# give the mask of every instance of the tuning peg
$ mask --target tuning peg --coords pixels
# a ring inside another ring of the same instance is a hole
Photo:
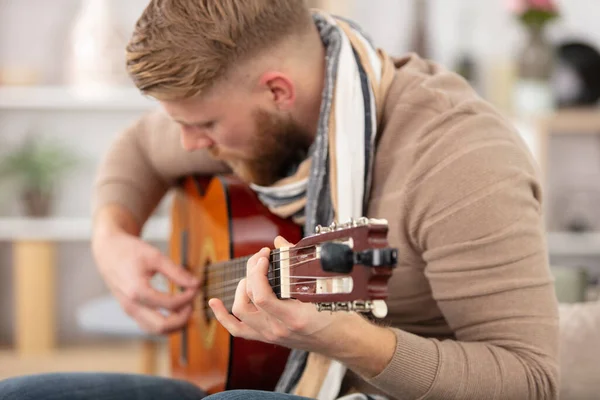
[[[359,264],[369,267],[386,267],[393,268],[397,265],[398,251],[396,248],[376,248],[355,252],[346,244],[334,242],[329,242],[321,244],[320,251],[320,256],[322,269],[327,272],[344,273],[350,273],[354,265]]]
[[[346,244],[331,242],[321,244],[320,252],[320,256],[322,268],[326,272],[347,273],[351,272],[354,265],[354,254],[351,248]]]
[[[362,313],[371,313],[376,318],[380,319],[387,316],[388,310],[387,303],[383,300],[366,301],[356,300],[357,301],[335,302],[322,302],[314,303],[318,311],[328,311],[332,312],[345,311],[352,311]]]
[[[387,315],[388,311],[388,308],[386,302],[382,300],[374,300],[371,304],[371,308],[370,310],[372,315],[377,318],[383,318]]]

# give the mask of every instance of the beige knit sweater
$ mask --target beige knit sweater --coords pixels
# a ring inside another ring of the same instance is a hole
[[[460,77],[412,54],[396,61],[397,74],[386,101],[383,127],[375,161],[374,181],[368,216],[387,219],[390,225],[389,242],[399,248],[399,264],[390,282],[389,314],[386,321],[398,335],[396,352],[388,367],[379,375],[366,381],[350,372],[345,384],[381,391],[399,399],[525,400],[555,399],[558,391],[558,320],[557,303],[549,270],[542,217],[541,190],[535,163],[515,130],[489,105],[478,97]],[[192,172],[216,173],[228,170],[201,153],[187,153],[180,147],[177,126],[159,111],[145,116],[122,133],[101,164],[94,194],[94,210],[113,201],[127,206],[142,224],[176,178]]]

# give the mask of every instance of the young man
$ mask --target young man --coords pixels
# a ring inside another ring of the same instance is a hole
[[[248,274],[238,287],[232,316],[217,298],[208,302],[218,319],[233,335],[283,345],[295,350],[276,392],[226,392],[210,396],[214,399],[292,399],[294,394],[318,399],[363,398],[372,393],[388,399],[556,399],[558,390],[557,343],[557,304],[548,265],[542,218],[541,191],[535,164],[515,130],[460,77],[413,54],[395,60],[373,46],[354,24],[321,12],[310,13],[301,0],[152,0],[139,21],[127,50],[129,72],[138,89],[161,102],[161,110],[145,116],[121,135],[102,163],[96,187],[93,249],[101,274],[127,313],[149,332],[166,333],[180,329],[191,315],[191,304],[201,282],[137,237],[145,221],[176,179],[187,174],[233,172],[248,183],[277,214],[293,216],[310,233],[316,225],[363,215],[389,220],[389,244],[399,249],[399,262],[390,281],[389,313],[383,324],[374,324],[354,313],[319,313],[313,305],[276,299],[265,280],[267,250],[255,254],[248,263]],[[200,391],[184,382],[137,376],[69,374],[21,378],[4,383],[5,390],[16,390],[34,382],[42,393],[119,398],[171,396],[203,397]],[[158,271],[187,289],[180,294],[161,294],[151,289],[147,279]],[[166,316],[157,311],[158,307],[172,311]],[[278,238],[274,246],[285,244],[285,238]]]

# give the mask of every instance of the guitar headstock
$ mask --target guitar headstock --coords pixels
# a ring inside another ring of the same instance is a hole
[[[277,250],[272,253],[269,277],[275,292],[280,298],[293,298],[303,302],[315,303],[320,311],[346,311],[369,312],[380,319],[387,314],[387,307],[385,303],[388,293],[387,283],[397,262],[397,250],[389,248],[387,240],[388,225],[386,220],[362,218],[341,224],[334,223],[327,227],[317,226],[315,234],[304,238],[294,246]]]

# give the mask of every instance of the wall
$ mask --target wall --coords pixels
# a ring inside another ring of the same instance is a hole
[[[480,67],[481,85],[490,97],[502,102],[506,94],[497,92],[506,86],[499,83],[507,79],[514,54],[522,37],[521,29],[505,10],[503,0],[431,0],[428,18],[430,33],[430,57],[452,69],[458,51],[464,48],[472,52]],[[64,111],[43,112],[7,111],[0,111],[0,140],[10,142],[19,138],[28,127],[34,126],[39,134],[66,140],[86,157],[87,163],[75,172],[62,188],[56,214],[63,216],[86,216],[89,212],[89,197],[94,168],[113,137],[140,113],[129,111],[104,113],[99,111],[74,112]],[[32,67],[39,71],[39,82],[54,85],[63,83],[70,27],[82,0],[0,0],[0,66],[17,68]],[[59,309],[61,324],[60,337],[62,341],[81,340],[82,336],[76,329],[73,313],[79,303],[105,292],[104,286],[93,265],[87,243],[66,243],[60,246],[59,261]],[[352,0],[343,5],[342,12],[362,25],[378,44],[393,55],[400,55],[410,49],[413,3],[409,0]],[[584,37],[600,47],[600,26],[596,18],[600,13],[600,2],[589,0],[564,0],[559,2],[564,18],[551,29],[552,38],[559,40],[569,37]],[[12,301],[10,261],[11,255],[9,244],[0,244],[0,343],[9,343],[12,339]],[[114,0],[112,3],[125,34],[130,32],[136,18],[146,4],[144,0]],[[13,193],[0,193],[0,215],[16,215],[19,211]],[[333,7],[342,7],[335,0],[328,3]]]

